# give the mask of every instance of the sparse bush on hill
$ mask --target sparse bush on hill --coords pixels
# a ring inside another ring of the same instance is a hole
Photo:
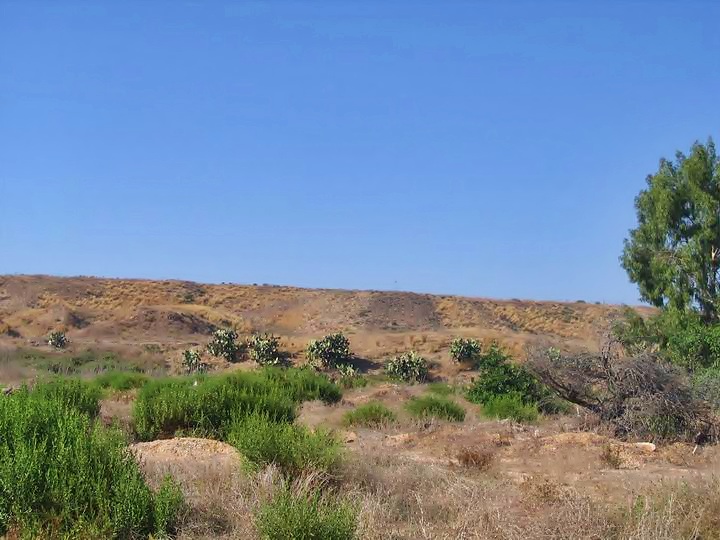
[[[221,357],[230,362],[235,362],[241,349],[240,345],[237,343],[238,333],[231,329],[218,329],[213,332],[211,341],[207,344],[207,349],[210,354],[216,357]]]
[[[199,352],[195,350],[185,350],[182,354],[182,364],[187,374],[203,374],[209,369],[209,365],[203,361]]]
[[[137,464],[127,450],[122,435],[118,432],[93,423],[88,415],[68,403],[67,396],[54,387],[50,390],[30,391],[23,389],[0,399],[0,535],[12,529],[12,536],[32,538],[134,538],[147,537],[152,533],[162,536],[171,530],[180,501],[177,489],[168,482],[155,496],[145,483]]]
[[[261,365],[279,365],[284,361],[279,349],[280,345],[280,339],[272,334],[264,334],[253,334],[248,342],[248,351],[251,359]]]
[[[720,415],[720,368],[714,369],[708,369],[700,371],[694,374],[692,381],[693,391],[694,395],[703,400],[707,401],[715,410]]]
[[[69,343],[64,332],[60,331],[53,331],[49,336],[48,341],[48,345],[56,349],[64,349]]]
[[[412,383],[425,381],[429,372],[427,362],[422,356],[413,351],[411,351],[395,357],[386,363],[385,368],[386,374],[392,378]]]
[[[469,364],[473,366],[473,367],[480,357],[482,350],[481,344],[475,339],[462,338],[458,337],[453,340],[450,347],[450,353],[453,360],[459,363]]]
[[[323,493],[317,488],[299,488],[294,490],[288,487],[282,487],[270,501],[262,504],[256,516],[256,524],[262,540],[352,540],[355,536],[357,521],[356,511],[350,504]]]
[[[380,427],[391,423],[395,421],[397,417],[395,413],[381,403],[377,402],[370,402],[358,406],[354,410],[346,412],[343,418],[344,425],[349,426]]]
[[[351,359],[350,344],[348,338],[341,333],[335,333],[326,336],[319,340],[311,340],[306,349],[306,356],[310,364],[317,369],[333,369],[339,364],[347,363]]]
[[[330,432],[319,428],[312,432],[305,426],[275,421],[262,414],[251,414],[236,421],[229,430],[228,442],[237,448],[252,469],[258,469],[271,464],[278,466],[285,475],[292,476],[314,472],[328,473],[339,464],[341,453],[341,445]]]
[[[453,401],[439,396],[426,395],[412,398],[406,403],[406,409],[414,416],[421,418],[435,418],[452,421],[463,421],[465,417],[465,410],[459,405]]]

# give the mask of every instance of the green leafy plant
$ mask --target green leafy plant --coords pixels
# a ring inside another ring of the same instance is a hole
[[[207,344],[207,349],[210,354],[216,357],[221,357],[230,362],[235,362],[241,349],[237,342],[238,336],[237,332],[231,329],[218,329],[213,332],[211,341]]]
[[[279,349],[280,345],[280,338],[273,335],[274,334],[253,334],[248,342],[248,351],[251,359],[262,365],[279,365],[284,361]]]
[[[98,387],[105,389],[110,389],[116,391],[125,391],[141,387],[148,381],[148,377],[142,373],[127,371],[109,371],[97,376],[93,381]]]
[[[203,361],[198,351],[194,350],[186,350],[182,353],[183,355],[182,364],[188,374],[200,374],[204,373],[209,369],[209,365]]]
[[[271,500],[262,504],[256,515],[256,524],[262,540],[353,540],[357,526],[357,517],[355,509],[349,504],[323,493],[318,489],[302,489],[294,491],[288,487],[282,487]]]
[[[258,469],[270,464],[276,464],[286,475],[295,476],[303,473],[316,472],[328,473],[338,465],[341,457],[341,445],[330,432],[319,428],[312,432],[305,426],[281,422],[277,422],[262,414],[251,414],[235,422],[229,432],[228,441],[240,451],[252,469]]]
[[[475,339],[462,338],[458,337],[453,340],[450,347],[450,353],[453,360],[459,363],[471,364],[474,366],[481,354],[482,350],[481,344]]]
[[[219,375],[196,377],[181,377],[151,380],[140,389],[133,408],[133,419],[137,437],[142,440],[151,440],[163,436],[171,436],[177,432],[189,432],[223,439],[234,422],[254,413],[260,413],[277,422],[291,422],[295,417],[297,405],[303,401],[320,399],[327,403],[337,402],[341,397],[341,390],[324,376],[311,370],[296,369],[265,368],[258,372],[241,372]]]
[[[101,389],[87,381],[75,378],[69,378],[59,377],[39,382],[31,389],[31,394],[36,398],[53,401],[60,404],[70,410],[75,410],[85,414],[92,418],[96,417],[99,414],[100,408]]]
[[[427,362],[424,358],[415,352],[412,351],[395,357],[386,363],[385,368],[386,374],[392,378],[408,382],[422,382],[426,380],[429,372]]]
[[[351,359],[350,344],[348,338],[341,333],[335,333],[326,336],[319,340],[311,340],[306,349],[306,356],[311,366],[317,369],[333,369],[339,364],[347,363]]]
[[[77,408],[69,406],[61,392],[29,391],[26,387],[0,400],[0,534],[4,534],[11,525],[18,537],[37,538],[138,538],[166,534],[174,519],[173,513],[178,507],[179,497],[176,491],[171,505],[164,503],[170,488],[165,488],[156,497],[148,487],[135,460],[127,450],[125,440],[119,431],[103,427]]]
[[[346,413],[343,418],[343,424],[347,426],[380,427],[395,422],[397,418],[396,414],[380,402],[370,402],[359,406],[353,410]]]
[[[427,395],[411,398],[406,405],[406,409],[414,416],[421,418],[435,418],[453,421],[463,421],[465,417],[465,411],[460,405],[449,399],[437,396]]]
[[[509,393],[507,394],[499,395],[489,398],[483,406],[483,411],[486,416],[502,419],[511,419],[517,422],[532,422],[538,419],[539,412],[536,406],[531,403],[524,403],[522,395],[515,393]]]
[[[62,349],[66,348],[69,342],[64,332],[60,331],[54,331],[50,333],[48,340],[48,345],[56,349]]]

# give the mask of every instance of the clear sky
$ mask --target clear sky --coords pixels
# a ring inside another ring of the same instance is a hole
[[[380,1],[253,2],[0,0],[0,272],[189,279],[207,282],[268,283],[318,287],[407,290],[492,297],[598,301],[635,303],[638,295],[618,263],[624,237],[635,222],[633,199],[661,158],[717,133],[720,122],[720,2]]]

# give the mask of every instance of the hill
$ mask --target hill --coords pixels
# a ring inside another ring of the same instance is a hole
[[[333,331],[344,331],[350,336],[355,351],[371,359],[411,347],[429,354],[442,352],[456,335],[498,340],[517,352],[529,344],[546,340],[560,341],[568,348],[596,348],[611,319],[619,313],[619,306],[596,304],[487,299],[402,292],[308,289],[283,286],[220,284],[214,285],[170,280],[166,281],[13,275],[0,277],[0,331],[3,341],[18,346],[36,344],[54,329],[63,329],[74,343],[98,346],[126,346],[156,344],[172,349],[191,343],[202,342],[215,326],[232,326],[242,332],[269,331],[282,336],[290,350],[301,350],[306,340]]]

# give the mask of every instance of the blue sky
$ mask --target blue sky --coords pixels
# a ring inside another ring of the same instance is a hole
[[[717,133],[720,122],[720,2],[404,2],[327,0],[322,2],[2,1],[0,12],[0,272],[189,279],[207,282],[270,283],[317,287],[408,290],[478,296],[636,303],[638,293],[617,263],[625,235],[635,222],[633,199],[661,158]]]

